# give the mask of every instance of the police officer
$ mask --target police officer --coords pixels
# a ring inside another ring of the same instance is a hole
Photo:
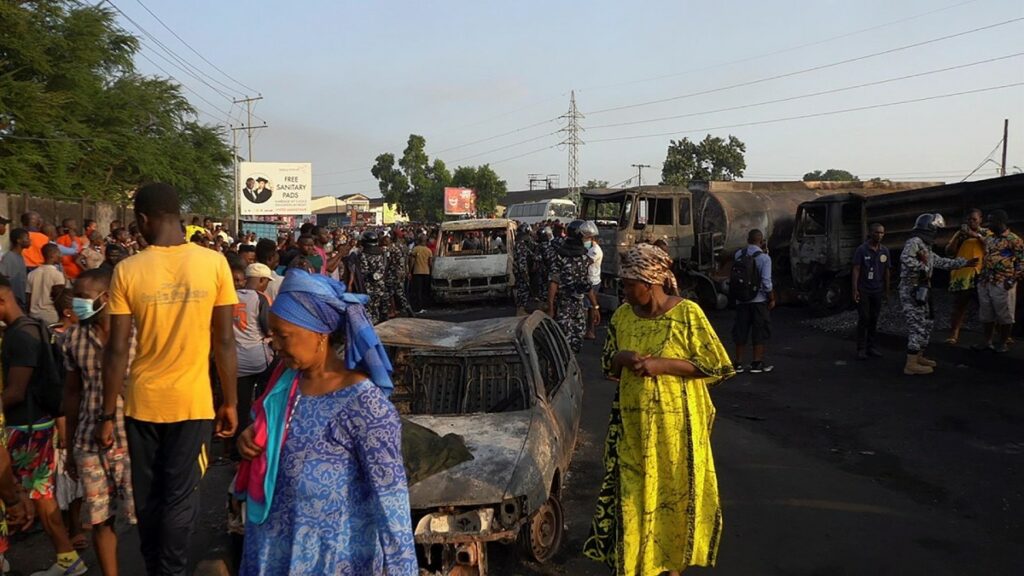
[[[535,247],[529,225],[523,225],[517,231],[516,241],[514,245],[514,252],[513,271],[515,279],[515,283],[513,295],[518,315],[527,315],[526,306],[530,297],[530,286],[531,280],[530,267]]]
[[[385,284],[387,293],[386,298],[389,309],[392,301],[399,312],[408,316],[412,316],[412,309],[406,294],[405,285],[407,274],[406,255],[400,246],[401,242],[392,242],[390,235],[385,235],[382,241],[383,248],[387,261]]]
[[[908,331],[907,357],[904,371],[906,375],[932,374],[937,363],[927,358],[923,354],[930,340],[934,317],[931,303],[930,288],[932,273],[935,268],[948,270],[974,265],[977,259],[967,260],[963,258],[944,258],[933,252],[932,248],[937,234],[946,224],[941,214],[922,214],[917,218],[911,237],[905,244],[900,257],[901,262],[899,293],[900,303]]]
[[[548,311],[557,321],[566,335],[572,350],[578,354],[581,348],[583,335],[586,330],[587,310],[584,297],[592,290],[589,275],[590,260],[584,246],[581,228],[585,222],[581,220],[574,220],[567,228],[568,236],[556,246],[553,253],[548,294]]]
[[[363,287],[370,300],[366,308],[368,316],[374,325],[388,319],[390,307],[387,295],[386,279],[387,275],[387,258],[381,246],[378,232],[371,230],[363,232],[361,239],[361,248],[355,260],[358,271],[363,281]]]

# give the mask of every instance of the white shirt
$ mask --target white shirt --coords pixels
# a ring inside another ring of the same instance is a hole
[[[601,284],[601,269],[603,258],[603,251],[597,243],[593,243],[588,251],[588,258],[592,261],[588,268],[589,279],[592,285],[596,285]]]
[[[31,294],[30,316],[41,320],[48,324],[54,324],[61,321],[51,297],[51,292],[54,286],[66,286],[66,281],[64,275],[55,265],[43,264],[27,275],[27,293]]]

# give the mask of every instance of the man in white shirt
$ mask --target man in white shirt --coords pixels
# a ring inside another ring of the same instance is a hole
[[[57,267],[61,257],[61,253],[57,244],[47,244],[42,247],[44,263],[28,274],[26,291],[29,302],[30,316],[39,319],[48,325],[57,324],[60,320],[51,296],[53,288],[58,286],[62,287],[66,285],[66,279],[63,273]]]
[[[598,243],[598,229],[595,223],[587,220],[580,228],[584,239],[584,243],[590,263],[588,270],[588,274],[591,285],[591,289],[587,299],[587,304],[590,311],[588,315],[588,327],[583,339],[592,340],[596,339],[595,331],[601,320],[598,299],[601,283],[601,270],[603,258],[603,251]]]

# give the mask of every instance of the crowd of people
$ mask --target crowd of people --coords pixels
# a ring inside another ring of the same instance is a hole
[[[82,575],[88,570],[80,554],[89,533],[103,575],[118,574],[116,517],[137,524],[147,574],[186,574],[198,508],[198,486],[209,466],[219,461],[237,467],[229,500],[229,531],[245,538],[238,555],[240,574],[333,573],[413,575],[418,573],[401,445],[402,425],[390,400],[392,366],[373,325],[397,316],[418,314],[428,303],[437,229],[410,225],[329,230],[309,224],[271,240],[243,232],[235,239],[209,219],[184,223],[174,188],[154,183],[136,191],[133,224],[112,223],[105,237],[93,221],[64,220],[59,229],[27,211],[0,262],[0,318],[6,326],[0,348],[3,381],[0,423],[0,557],[8,550],[8,532],[40,522],[53,547],[54,563],[37,576]],[[681,297],[665,242],[641,243],[618,255],[623,305],[610,317],[602,358],[603,372],[618,383],[605,448],[605,472],[585,554],[622,574],[675,574],[689,566],[715,563],[722,519],[709,438],[714,412],[707,388],[739,372],[770,372],[766,357],[775,293],[764,234],[751,229],[745,247],[735,252],[730,296],[736,303],[732,359],[698,305]],[[932,247],[944,223],[940,215],[922,214],[901,253],[899,299],[909,329],[906,374],[929,374],[935,367],[923,354],[930,339],[932,270],[950,268],[955,309],[950,343],[955,345],[974,292],[987,339],[975,348],[1000,353],[1008,348],[1016,285],[1024,272],[1024,244],[1008,229],[1005,211],[987,215],[972,210],[941,258]],[[536,307],[557,319],[574,353],[597,334],[603,253],[593,221],[519,226],[512,252],[517,314]],[[859,312],[858,358],[878,356],[875,330],[893,266],[878,223],[854,255],[852,285]],[[466,235],[459,250],[507,250],[493,238]],[[214,454],[213,439],[220,439],[224,454]]]
[[[1008,352],[1016,313],[1017,285],[1024,277],[1024,242],[1008,228],[1009,216],[1004,210],[996,209],[986,216],[980,209],[970,209],[964,217],[964,223],[945,246],[945,258],[934,251],[935,240],[946,225],[941,214],[923,214],[918,217],[910,237],[900,251],[898,301],[908,333],[904,373],[908,375],[925,375],[933,373],[938,363],[924,355],[934,328],[935,304],[932,283],[935,269],[950,271],[949,290],[953,297],[950,333],[945,344],[958,345],[970,304],[977,301],[977,316],[983,327],[984,341],[971,346],[973,350],[1000,354]],[[858,309],[857,356],[861,360],[880,356],[875,340],[883,302],[889,294],[892,263],[889,250],[883,243],[886,231],[882,224],[875,223],[870,226],[868,239],[854,252],[852,268],[852,293]]]

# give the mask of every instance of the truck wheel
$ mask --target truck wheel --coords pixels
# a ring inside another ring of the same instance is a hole
[[[839,313],[848,309],[852,303],[852,297],[849,277],[833,277],[823,283],[815,293],[812,306],[813,311],[816,315],[825,316]]]
[[[564,537],[564,514],[559,498],[553,492],[547,500],[530,518],[522,528],[518,540],[519,548],[528,558],[539,563],[544,563],[550,560],[558,551]]]

